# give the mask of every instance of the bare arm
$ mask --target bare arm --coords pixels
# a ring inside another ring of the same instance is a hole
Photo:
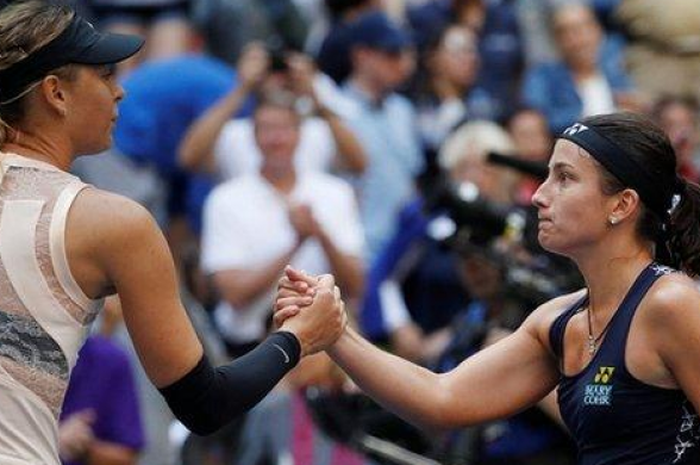
[[[410,321],[391,332],[390,336],[391,351],[400,357],[411,361],[423,365],[436,359],[442,352],[448,344],[453,335],[451,328],[443,328],[430,334],[424,334],[420,327],[413,322]]]
[[[217,104],[198,118],[186,132],[178,149],[178,165],[187,171],[198,172],[215,173],[217,169],[214,151],[216,142],[223,127],[230,118],[239,111],[250,92],[250,88],[243,83],[227,95]]]
[[[343,330],[347,320],[342,301],[331,276],[320,280],[314,296],[297,317],[283,324],[280,331],[273,334],[245,356],[223,366],[212,367],[205,356],[179,298],[174,266],[165,239],[150,214],[140,206],[125,198],[94,189],[85,189],[76,198],[69,213],[66,235],[66,249],[72,273],[81,289],[90,297],[103,296],[117,291],[121,301],[126,325],[145,371],[164,397],[176,416],[191,430],[201,435],[210,434],[256,405],[296,364],[301,356],[322,350],[334,342]]]
[[[336,115],[333,111],[327,108],[315,99],[317,108],[317,114],[326,121],[333,137],[339,153],[341,157],[340,161],[342,167],[358,175],[363,174],[367,167],[368,163],[367,156],[362,146],[354,134],[345,124],[340,117]]]
[[[339,250],[325,232],[321,230],[318,235],[318,239],[321,244],[331,266],[332,274],[336,277],[338,284],[349,299],[359,297],[363,289],[364,281],[364,270],[361,258],[345,254]]]
[[[205,172],[214,173],[217,169],[214,151],[216,142],[223,127],[229,119],[239,111],[246,99],[262,79],[267,71],[269,63],[269,58],[263,46],[257,43],[251,43],[244,51],[237,66],[239,81],[238,87],[231,92],[194,122],[185,134],[178,150],[178,163],[184,169],[196,172]]]
[[[425,426],[442,428],[469,425],[509,416],[535,403],[553,389],[558,379],[555,365],[548,352],[527,326],[520,329],[510,336],[469,358],[452,371],[445,374],[437,374],[378,349],[349,329],[328,352],[331,356],[364,391],[387,408],[411,422]]]
[[[130,200],[95,189],[86,189],[78,195],[70,211],[67,225],[66,242],[71,269],[79,284],[89,296],[102,295],[116,291],[120,297],[126,325],[145,371],[157,387],[169,385],[187,374],[202,357],[202,348],[179,298],[176,274],[167,243],[154,220],[144,208]]]
[[[668,370],[671,378],[671,383],[677,385],[685,394],[694,406],[696,412],[700,412],[700,335],[700,294],[693,283],[689,278],[672,275],[664,278],[668,283],[657,292],[653,292],[649,302],[650,308],[649,317],[650,328],[648,332],[651,336],[651,342],[657,350],[662,362]]]
[[[91,445],[87,453],[87,465],[135,465],[139,454],[133,449],[112,443],[96,440]]]
[[[366,152],[354,134],[334,112],[320,102],[314,87],[314,80],[316,76],[316,71],[312,59],[302,54],[294,54],[287,60],[293,84],[297,93],[301,95],[307,95],[313,101],[318,116],[326,121],[328,125],[340,156],[343,167],[358,175],[364,172],[368,164]]]
[[[216,288],[224,300],[237,309],[245,307],[265,293],[272,289],[282,274],[285,267],[297,251],[300,244],[297,244],[288,252],[268,264],[256,269],[247,269],[243,270],[237,269],[225,270],[214,273],[213,277]]]
[[[575,294],[550,301],[534,311],[517,331],[469,358],[448,374],[436,374],[407,361],[378,349],[350,329],[346,330],[336,344],[327,349],[328,353],[365,392],[389,409],[411,422],[430,427],[450,427],[467,425],[509,416],[539,401],[554,388],[559,378],[556,362],[548,347],[548,330],[561,309],[570,303]],[[315,280],[289,267],[280,283],[275,318],[277,325],[297,312],[295,301],[303,291],[299,286],[315,286]]]

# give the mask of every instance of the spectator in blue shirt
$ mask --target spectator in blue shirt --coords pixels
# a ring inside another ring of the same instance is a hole
[[[344,93],[353,104],[354,110],[348,117],[348,125],[354,132],[368,157],[368,167],[359,181],[361,217],[366,234],[369,259],[378,253],[392,235],[399,210],[414,194],[414,178],[421,172],[424,162],[417,135],[415,111],[410,101],[394,92],[412,74],[415,66],[415,60],[411,41],[407,33],[391,22],[387,16],[380,12],[371,12],[362,16],[351,25],[354,42],[351,50],[352,72],[344,87]]]
[[[495,118],[501,120],[505,119],[516,101],[524,60],[521,36],[514,0],[434,0],[408,10],[408,19],[414,31],[419,49],[423,49],[437,33],[450,24],[455,23],[469,28],[477,32],[479,52],[482,63],[477,84],[493,96]]]
[[[553,14],[553,24],[555,37],[561,54],[561,60],[536,66],[527,73],[523,85],[523,99],[526,104],[539,110],[547,117],[551,129],[556,135],[582,117],[611,112],[621,108],[634,109],[638,104],[632,90],[632,85],[623,67],[621,49],[614,42],[606,41],[599,23],[590,8],[581,4],[567,4],[556,9]]]
[[[192,176],[177,167],[177,149],[186,130],[196,118],[235,86],[236,80],[234,70],[218,60],[201,55],[192,54],[168,60],[147,63],[130,74],[122,84],[130,97],[120,105],[120,118],[114,132],[115,148],[138,163],[155,166],[159,174],[169,186],[169,215],[186,213],[194,230],[199,231],[202,202],[213,184],[208,178],[201,176]]]
[[[440,31],[423,52],[413,91],[418,113],[419,128],[421,139],[428,153],[433,156],[449,133],[465,120],[480,119],[496,119],[498,111],[498,102],[487,90],[477,84],[481,61],[478,50],[478,38],[472,30],[465,26],[454,24],[446,27]]]

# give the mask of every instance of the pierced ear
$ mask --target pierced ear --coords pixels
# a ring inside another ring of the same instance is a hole
[[[641,201],[638,194],[635,190],[627,188],[616,195],[616,203],[611,213],[611,217],[615,217],[618,223],[633,215],[638,211]]]

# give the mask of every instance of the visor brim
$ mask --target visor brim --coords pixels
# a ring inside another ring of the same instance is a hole
[[[77,64],[98,65],[114,64],[127,59],[136,54],[143,46],[145,42],[143,38],[135,35],[131,35],[108,33],[104,33],[94,44],[80,53],[70,61]]]

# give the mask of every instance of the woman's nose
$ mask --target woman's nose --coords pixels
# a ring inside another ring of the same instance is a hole
[[[545,195],[546,181],[540,185],[532,196],[531,201],[532,205],[538,208],[543,208],[546,204],[546,199]]]

